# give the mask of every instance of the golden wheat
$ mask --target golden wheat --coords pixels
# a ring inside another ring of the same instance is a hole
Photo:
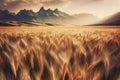
[[[67,34],[63,33],[65,32],[59,33],[48,32],[28,33],[16,33],[10,32],[8,33],[4,32],[0,32],[0,80],[120,80],[120,32],[118,31],[114,31],[105,30],[107,31],[102,30],[98,31],[94,30],[96,31],[85,31],[81,33]]]

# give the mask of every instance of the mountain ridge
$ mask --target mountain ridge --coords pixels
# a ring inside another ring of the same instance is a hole
[[[98,18],[91,14],[86,14],[86,16],[83,16],[83,14],[80,15],[84,17],[81,17],[77,16],[77,17],[74,15],[70,15],[66,13],[61,11],[58,9],[57,8],[53,10],[49,8],[50,9],[46,9],[43,7],[42,6],[38,12],[34,12],[33,10],[28,10],[24,9],[20,10],[17,14],[9,12],[8,10],[0,10],[0,15],[1,13],[2,17],[0,17],[0,21],[12,21],[27,22],[37,22],[46,23],[61,24],[77,24],[75,25],[82,24],[80,25],[87,24],[94,24],[97,20],[98,22]],[[88,23],[84,20],[87,20],[87,17],[90,18],[88,22],[90,23]],[[89,16],[91,17],[88,17]]]

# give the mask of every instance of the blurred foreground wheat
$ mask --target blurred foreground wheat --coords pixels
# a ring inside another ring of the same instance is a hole
[[[30,33],[8,33],[0,32],[0,80],[120,80],[120,32],[114,31],[104,31],[100,30],[102,31],[92,31],[75,34],[53,33],[48,32]]]

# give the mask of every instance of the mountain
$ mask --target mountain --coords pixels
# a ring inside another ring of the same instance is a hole
[[[23,22],[30,22],[34,21],[36,13],[31,10],[29,10],[23,9],[25,10],[21,10],[16,14],[15,19],[15,20]]]
[[[45,11],[44,7],[40,7],[42,8],[37,12],[37,21],[39,21],[47,23],[60,23],[67,22],[65,20],[70,17],[72,17],[68,14],[63,12],[58,10],[59,9],[51,10],[50,8],[46,10]]]
[[[55,10],[51,10],[50,8],[46,10],[45,11],[44,7],[40,7],[42,8],[38,11],[38,16],[42,18],[42,17],[45,18],[49,17],[54,18],[63,17],[61,18],[65,17],[69,17],[70,15],[61,11],[60,11],[56,8]]]
[[[120,12],[117,13],[105,19],[98,23],[98,25],[120,25]]]
[[[44,22],[51,22],[53,19],[58,18],[54,15],[54,11],[50,9],[46,10],[45,10],[43,6],[37,13],[37,21]],[[52,19],[52,20],[51,21],[51,19]]]
[[[0,10],[0,21],[4,21],[9,20],[7,21],[12,20],[13,20],[15,16],[15,14],[13,13],[11,13],[7,10]]]
[[[57,23],[64,24],[62,23],[67,24],[73,24],[84,25],[88,25],[96,23],[100,20],[99,19],[98,17],[91,14],[85,14],[87,13],[75,15],[70,15],[61,11],[60,11],[57,9],[53,10],[49,9],[45,10],[44,7],[40,7],[42,8],[38,11],[37,15],[38,13],[37,18],[39,18],[38,21],[41,21],[46,23],[50,22],[48,23]]]
[[[30,22],[44,23],[57,24],[68,24],[83,25],[88,25],[96,23],[99,19],[95,16],[91,14],[84,14],[86,13],[82,14],[74,15],[70,15],[57,9],[57,8],[53,10],[49,8],[50,9],[46,9],[43,7],[42,6],[38,12],[35,12],[31,10],[27,10],[25,9],[21,10],[16,14],[10,12],[6,10],[0,10],[0,21],[12,21],[25,22],[29,23]]]

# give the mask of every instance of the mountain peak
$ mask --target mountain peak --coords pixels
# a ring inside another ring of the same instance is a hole
[[[46,11],[52,11],[52,9],[50,8]]]
[[[4,20],[2,21],[7,20],[12,20],[15,15],[15,14],[10,12],[7,10],[0,10],[0,20]]]
[[[7,10],[0,10],[0,12],[1,12],[9,14],[10,12]]]
[[[53,10],[49,8],[47,11],[48,13],[52,14],[53,12]]]
[[[41,11],[45,11],[44,7],[42,6],[39,11],[40,12]]]
[[[55,12],[58,12],[59,10],[57,8],[53,11]]]
[[[22,10],[20,10],[17,14],[16,16],[17,18],[28,17],[26,18],[30,17],[35,16],[35,12],[31,11],[33,10],[28,10],[24,9]]]
[[[42,6],[38,12],[38,14],[44,14],[46,11],[43,6]]]

